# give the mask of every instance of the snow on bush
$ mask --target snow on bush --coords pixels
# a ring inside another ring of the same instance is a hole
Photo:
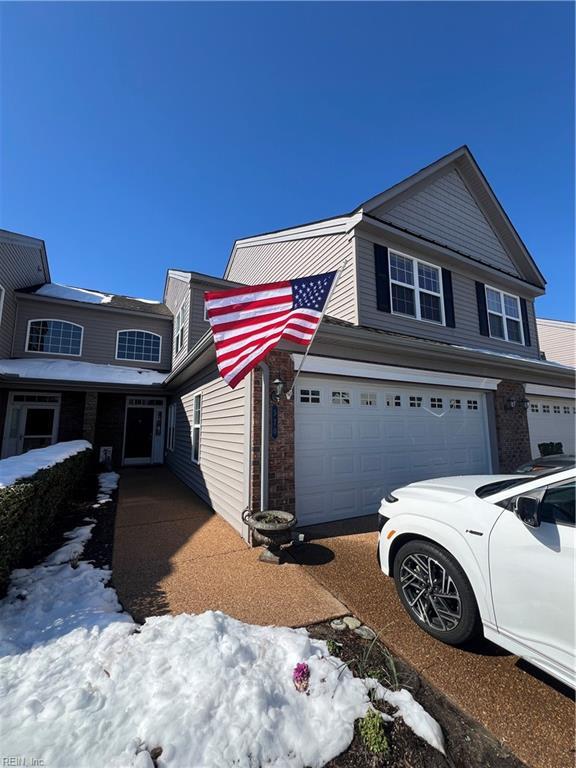
[[[9,486],[21,479],[33,476],[39,470],[51,467],[80,452],[92,448],[91,444],[83,439],[74,441],[62,442],[43,448],[30,450],[23,454],[0,460],[0,488]]]
[[[328,653],[325,642],[311,639],[305,630],[246,625],[219,612],[149,618],[141,628],[122,610],[114,590],[106,586],[110,573],[85,562],[62,563],[73,547],[75,551],[89,538],[91,526],[83,526],[68,534],[69,542],[41,565],[31,569],[14,571],[8,596],[0,604],[0,741],[4,754],[24,754],[54,768],[117,768],[153,766],[149,751],[161,746],[158,767],[247,768],[265,765],[289,767],[320,766],[347,748],[353,738],[354,722],[369,710],[369,689],[378,684],[355,678],[347,667]],[[307,664],[310,682],[305,693],[297,691],[292,676],[297,664]],[[423,723],[437,725],[421,708],[413,711]],[[402,692],[403,707],[411,699],[407,692]]]

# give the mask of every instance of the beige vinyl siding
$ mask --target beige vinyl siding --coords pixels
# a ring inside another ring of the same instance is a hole
[[[233,390],[220,378],[216,368],[210,368],[191,380],[174,397],[172,401],[176,406],[175,446],[173,451],[167,451],[167,463],[177,476],[187,484],[218,513],[239,531],[241,530],[241,514],[247,503],[248,472],[247,453],[250,437],[250,421],[248,412],[250,375]],[[199,464],[192,462],[192,449],[191,426],[193,422],[193,404],[195,394],[202,394],[202,406]]]
[[[457,170],[453,170],[427,183],[414,193],[408,195],[395,205],[390,203],[374,210],[371,215],[424,236],[518,276],[518,271],[511,258],[466,186]]]
[[[537,319],[537,325],[541,350],[545,353],[546,359],[552,361],[565,365],[576,367],[576,324],[569,322],[541,319]]]
[[[373,243],[363,238],[357,238],[356,243],[359,304],[359,324],[370,327],[476,348],[487,349],[505,353],[538,358],[539,354],[533,301],[526,297],[531,339],[531,346],[525,346],[480,335],[475,283],[475,279],[452,269],[453,294],[456,328],[451,328],[377,310],[374,252]],[[418,258],[418,254],[409,249],[397,248],[400,252]],[[490,276],[489,284],[495,288],[499,288],[498,281]],[[430,257],[425,257],[425,261],[431,262]]]
[[[0,358],[6,358],[11,356],[12,341],[16,316],[16,299],[13,290],[29,287],[43,283],[45,279],[41,249],[37,247],[27,246],[13,242],[6,242],[0,239],[0,284],[5,291],[2,315],[0,321]]]
[[[165,294],[164,301],[175,317],[183,304],[186,306],[183,344],[179,352],[174,354],[172,362],[172,368],[184,358],[189,348],[189,339],[191,338],[190,327],[190,282],[169,276],[167,288]]]
[[[192,283],[191,288],[190,316],[189,323],[190,345],[192,348],[196,342],[202,337],[209,328],[209,324],[204,318],[204,290],[215,290],[214,286],[203,286]]]
[[[171,335],[172,323],[171,318],[144,316],[140,313],[117,312],[94,305],[76,303],[64,304],[21,296],[18,300],[18,311],[14,342],[14,357],[20,358],[25,357],[32,359],[46,358],[69,359],[101,364],[112,364],[130,367],[169,370],[171,357]],[[81,357],[45,353],[26,353],[28,321],[35,319],[54,319],[68,321],[84,327]],[[161,336],[161,359],[159,363],[124,360],[116,360],[117,331],[130,329],[150,331]]]
[[[298,278],[334,270],[341,267],[345,258],[349,256],[345,269],[340,278],[327,308],[327,314],[352,323],[357,322],[357,314],[355,280],[355,267],[349,235],[344,234],[337,234],[315,237],[247,245],[238,244],[234,258],[227,275],[228,279],[247,284],[253,284]]]

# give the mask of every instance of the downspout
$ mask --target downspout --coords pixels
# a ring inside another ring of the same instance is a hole
[[[268,482],[269,450],[269,431],[268,427],[269,419],[270,385],[270,378],[269,367],[265,362],[261,362],[259,366],[262,372],[261,403],[261,418],[260,485],[260,510],[263,511],[268,508]]]

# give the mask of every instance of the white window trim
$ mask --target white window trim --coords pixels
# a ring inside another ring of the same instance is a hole
[[[184,321],[184,315],[183,315],[187,298],[185,298],[180,305],[174,317],[174,329],[173,338],[174,352],[173,350],[174,357],[178,356],[184,348],[184,330],[185,326]],[[180,330],[176,331],[177,320],[180,315],[182,314]],[[177,348],[177,340],[180,335],[181,337],[181,344],[179,348]]]
[[[6,292],[4,286],[0,284],[0,325],[1,325],[3,314],[5,295]]]
[[[176,403],[172,403],[168,406],[167,421],[167,450],[174,451],[175,441],[176,415]]]
[[[491,338],[509,342],[524,346],[525,342],[521,306],[519,297],[485,284],[486,307],[488,319],[488,330]],[[490,328],[489,315],[491,314],[502,317],[504,333],[504,338],[497,336],[493,336]],[[521,339],[521,341],[517,341],[508,337],[507,318],[519,323]],[[489,308],[488,301],[488,289],[500,295],[500,306],[501,312],[499,313]],[[515,300],[518,310],[518,317],[509,316],[506,314],[504,296]]]
[[[118,330],[116,336],[116,346],[115,359],[124,362],[135,362],[156,363],[160,363],[162,355],[162,336],[154,332],[140,328],[137,329],[132,328],[126,329]],[[158,360],[145,360],[138,358],[126,358],[118,356],[119,340],[121,333],[129,333],[132,332],[139,332],[149,334],[150,336],[154,336],[160,340]]]
[[[402,317],[409,318],[423,322],[430,323],[437,326],[445,326],[446,324],[442,278],[442,268],[436,265],[411,256],[395,249],[388,249],[388,259],[390,303],[390,309],[392,314]],[[416,315],[405,314],[394,310],[394,306],[392,292],[392,284],[396,284],[414,291]],[[412,262],[413,266],[414,284],[412,285],[392,278],[391,265],[390,258],[393,253]],[[440,304],[441,320],[440,322],[421,317],[420,298],[421,292],[440,298]],[[425,288],[420,288],[419,282],[418,265],[420,264],[435,269],[439,274],[439,285],[440,291],[437,293]]]
[[[36,318],[28,320],[25,350],[27,354],[49,355],[50,356],[54,355],[66,357],[81,357],[83,350],[84,327],[76,323],[60,318],[45,318]],[[70,353],[29,350],[29,342],[30,338],[31,324],[38,322],[62,322],[80,328],[81,332],[80,339],[80,349],[78,353]]]
[[[202,410],[203,402],[202,393],[198,392],[193,395],[192,406],[191,440],[191,460],[194,465],[199,465],[201,460],[201,455],[200,451],[201,445],[202,419]],[[196,398],[199,398],[200,402],[199,415],[199,423],[195,422],[196,414],[195,406]],[[195,445],[196,447],[195,439],[195,434],[198,434],[198,458],[194,459]],[[195,432],[196,428],[199,432]]]

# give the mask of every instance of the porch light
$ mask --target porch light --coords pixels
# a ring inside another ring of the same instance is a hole
[[[285,388],[285,383],[282,379],[278,378],[272,382],[271,396],[271,400],[276,403],[279,402]]]
[[[523,398],[517,399],[513,397],[509,397],[505,404],[505,409],[508,410],[520,409],[521,410],[528,410],[530,402],[527,398]]]

